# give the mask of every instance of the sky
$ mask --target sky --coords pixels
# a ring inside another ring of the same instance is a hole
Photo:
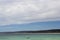
[[[32,30],[42,30],[55,29],[60,29],[60,0],[0,0],[0,32],[13,31],[19,31]]]

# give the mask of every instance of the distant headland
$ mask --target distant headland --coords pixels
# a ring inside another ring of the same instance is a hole
[[[52,29],[50,30],[43,30],[31,31],[21,31],[9,32],[0,32],[0,34],[13,34],[17,33],[15,34],[26,33],[60,33],[60,29]]]

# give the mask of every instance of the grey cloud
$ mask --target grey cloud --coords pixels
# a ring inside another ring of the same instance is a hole
[[[60,8],[60,0],[0,0],[0,22],[1,25],[6,25],[10,24],[8,25],[13,24],[21,24],[25,23],[38,22],[51,21],[60,20],[60,10],[59,12]],[[2,20],[3,18],[3,21],[1,21]]]

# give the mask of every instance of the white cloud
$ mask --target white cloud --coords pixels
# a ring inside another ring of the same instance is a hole
[[[33,22],[37,22],[50,21],[60,20],[60,0],[0,0],[0,25],[4,25],[17,24],[29,23]]]

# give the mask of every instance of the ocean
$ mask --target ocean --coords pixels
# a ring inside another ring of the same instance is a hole
[[[60,40],[60,34],[3,34],[5,35],[0,35],[0,40]]]

